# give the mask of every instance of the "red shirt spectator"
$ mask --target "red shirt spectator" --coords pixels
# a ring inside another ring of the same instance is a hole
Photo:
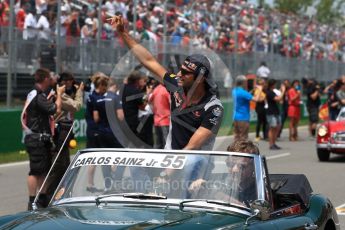
[[[25,9],[20,8],[18,12],[17,11],[16,20],[16,26],[19,30],[23,30],[24,26],[25,18],[26,14],[24,10]]]
[[[8,10],[9,12],[9,7],[6,1],[2,1],[0,4],[0,26],[8,26],[8,21],[9,23],[8,16],[9,18]]]
[[[149,96],[149,101],[152,105],[153,107],[154,121],[154,125],[157,126],[169,126],[170,124],[170,95],[164,86],[160,84],[153,91],[150,97]]]
[[[75,41],[76,42],[77,40],[73,37],[80,37],[80,34],[81,30],[78,23],[78,14],[77,12],[73,12],[70,17],[68,25],[66,27],[66,43],[69,45],[76,45]]]
[[[190,43],[190,37],[188,35],[184,35],[186,36],[183,36],[182,41],[182,46],[184,47],[188,47]]]
[[[300,93],[293,87],[291,87],[288,91],[288,117],[300,118]]]

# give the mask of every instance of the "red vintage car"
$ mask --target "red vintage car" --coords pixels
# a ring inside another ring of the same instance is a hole
[[[336,120],[334,121],[326,121],[318,126],[317,133],[317,154],[320,161],[329,161],[330,153],[341,154],[345,154],[345,107],[340,112]]]

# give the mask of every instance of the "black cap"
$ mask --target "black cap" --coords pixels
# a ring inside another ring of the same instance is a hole
[[[186,58],[183,64],[188,68],[194,71],[197,78],[200,73],[202,73],[205,78],[210,92],[214,94],[217,90],[217,86],[214,81],[212,77],[211,70],[211,64],[208,58],[205,56],[201,54],[192,54]]]
[[[193,54],[189,56],[185,59],[185,60],[184,64],[190,69],[197,72],[200,72],[200,68],[203,67],[204,67],[206,72],[209,73],[211,68],[210,62],[208,58],[206,56],[199,54]]]

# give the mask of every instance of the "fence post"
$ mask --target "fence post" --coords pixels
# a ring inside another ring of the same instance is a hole
[[[167,64],[167,59],[166,61],[167,55],[166,56],[167,49],[166,51],[167,35],[167,0],[164,0],[164,7],[163,30],[163,66],[166,66]]]
[[[340,54],[339,43],[337,44],[338,48],[336,51],[335,58],[336,56],[336,75],[335,79],[339,78],[340,76],[339,71],[340,73],[339,68],[339,64],[340,60],[339,58]],[[340,31],[338,27],[337,29],[337,42],[341,41],[340,40]]]
[[[258,55],[255,54],[258,53],[259,53],[257,47],[258,43],[257,45],[257,36],[258,36],[257,34],[258,20],[256,16],[254,16],[254,33],[253,40],[254,38],[253,44],[254,44],[253,46],[254,50],[253,48],[254,53],[253,51],[254,57],[254,69],[253,67],[254,71],[257,67],[258,65],[258,63],[257,59]],[[259,56],[260,58],[261,56],[261,55]],[[266,55],[265,53],[264,55]],[[255,71],[254,73],[256,73]]]
[[[12,67],[13,51],[12,46],[14,23],[13,24],[14,16],[14,0],[10,0],[10,20],[8,30],[9,30],[8,39],[9,54],[8,63],[7,83],[7,89],[6,102],[6,106],[9,108],[11,106],[12,102]]]
[[[103,24],[101,16],[101,12],[102,0],[99,0],[98,3],[98,22],[97,39],[97,58],[96,63],[97,61],[96,67],[97,65],[97,70],[95,71],[99,71],[100,69],[100,59],[101,39],[101,35]],[[92,67],[91,69],[93,69]]]
[[[60,21],[61,15],[61,1],[57,1],[57,9],[58,7],[57,16],[57,27],[56,44],[56,73],[59,73],[61,69],[61,35],[61,19]]]
[[[238,22],[237,18],[238,14],[237,13],[234,17],[234,25],[235,29],[234,33],[235,32],[234,36],[235,44],[235,50],[234,52],[235,54],[234,59],[235,57],[234,64],[234,77],[235,77],[239,74],[237,73],[238,57],[238,46],[239,48],[238,43]]]

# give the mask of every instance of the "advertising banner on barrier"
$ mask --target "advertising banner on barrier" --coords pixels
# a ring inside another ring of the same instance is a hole
[[[6,110],[0,111],[0,125],[1,129],[0,136],[0,154],[12,151],[17,151],[26,149],[23,143],[24,137],[20,121],[21,110],[20,109],[16,110]],[[86,130],[87,126],[86,121],[84,117],[85,109],[83,109],[75,114],[75,121],[73,129],[74,135],[77,141],[82,141],[86,139]],[[231,129],[232,123],[232,99],[222,100],[225,115],[222,122],[222,127],[225,127]],[[302,117],[308,117],[304,102],[301,106],[302,112]],[[254,110],[251,110],[251,122],[256,122],[256,114]]]

